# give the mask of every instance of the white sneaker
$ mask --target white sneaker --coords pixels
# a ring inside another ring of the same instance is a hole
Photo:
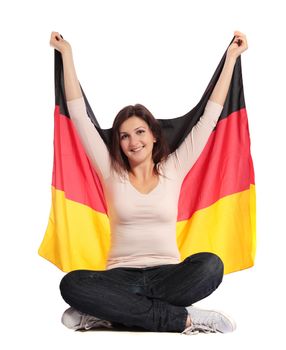
[[[77,330],[81,329],[88,330],[92,328],[104,327],[109,328],[113,328],[111,323],[110,321],[102,320],[91,315],[85,314],[77,310],[72,307],[70,307],[64,312],[62,316],[61,321],[66,327],[70,329]]]
[[[236,325],[234,321],[227,315],[217,311],[211,310],[204,310],[197,308],[193,306],[186,307],[191,319],[191,326],[187,327],[182,333],[188,335],[198,334],[199,332],[208,333],[226,333],[234,331],[236,329]]]

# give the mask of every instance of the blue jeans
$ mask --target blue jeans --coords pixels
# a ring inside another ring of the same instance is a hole
[[[190,255],[178,264],[168,264],[142,268],[128,267],[120,267],[102,271],[84,270],[71,271],[64,276],[60,284],[60,289],[63,299],[71,306],[80,311],[109,321],[113,324],[117,324],[128,327],[138,327],[145,330],[160,332],[182,332],[185,328],[188,313],[186,307],[206,297],[216,290],[223,278],[224,268],[222,260],[216,254],[205,252]]]

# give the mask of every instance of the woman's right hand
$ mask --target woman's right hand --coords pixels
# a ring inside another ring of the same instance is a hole
[[[56,32],[52,32],[51,35],[50,42],[50,46],[54,47],[57,50],[61,53],[62,53],[68,50],[71,50],[71,45],[65,40],[63,38],[60,34],[61,33]]]

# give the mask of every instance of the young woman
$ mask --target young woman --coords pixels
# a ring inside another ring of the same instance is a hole
[[[101,180],[107,201],[111,230],[111,247],[107,262],[107,267],[105,271],[77,270],[65,274],[60,284],[61,295],[70,306],[64,313],[61,321],[69,328],[76,329],[87,329],[100,326],[112,327],[116,324],[141,328],[151,331],[160,331],[181,332],[185,334],[195,334],[199,332],[217,332],[224,333],[233,331],[236,326],[234,321],[228,316],[220,312],[196,308],[192,304],[211,294],[219,285],[223,278],[224,268],[223,263],[217,255],[209,252],[203,252],[191,255],[181,262],[175,235],[176,230],[177,206],[181,186],[184,178],[198,158],[219,118],[226,98],[237,57],[248,48],[245,34],[235,31],[235,38],[229,47],[223,69],[215,87],[206,105],[203,115],[177,150],[170,155],[158,122],[147,108],[140,104],[127,106],[120,111],[113,122],[111,147],[108,149],[87,115],[84,101],[74,66],[71,46],[57,31],[51,34],[50,45],[61,52],[63,61],[65,92],[69,114],[90,160]]]

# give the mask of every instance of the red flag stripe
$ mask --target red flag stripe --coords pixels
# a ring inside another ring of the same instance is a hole
[[[191,217],[194,212],[210,205],[224,196],[248,189],[251,183],[254,184],[253,166],[250,154],[250,143],[246,110],[243,108],[220,121],[211,135],[201,155],[183,182],[178,205],[178,221],[185,220]],[[59,113],[59,106],[55,106],[54,118],[55,127],[54,144],[55,151],[52,184],[55,188],[64,191],[67,198],[86,205],[95,210],[102,213],[107,213],[107,208],[101,183],[98,176],[89,161],[71,120]],[[62,168],[67,169],[65,179],[61,171]],[[74,149],[79,149],[75,155]],[[191,189],[186,192],[187,187]]]
[[[178,206],[178,214],[177,221],[185,220],[191,217],[195,211],[209,206],[221,198],[228,195],[243,191],[250,188],[250,184],[254,184],[254,176],[252,160],[250,153],[250,142],[246,109],[244,108],[231,114],[227,117],[219,121],[215,129],[208,140],[207,144],[196,163],[184,179],[181,190]]]
[[[82,204],[84,204],[97,211],[103,213],[107,213],[107,208],[104,193],[101,183],[97,174],[91,165],[71,120],[60,113],[59,105],[56,105],[54,115],[55,130],[54,139],[54,158],[52,184],[56,189],[64,191],[66,198]],[[64,173],[61,169],[65,169]]]

